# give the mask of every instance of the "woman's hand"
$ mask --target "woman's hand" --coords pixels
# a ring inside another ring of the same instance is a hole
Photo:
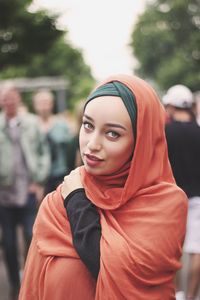
[[[81,180],[79,168],[74,169],[76,170],[70,171],[72,172],[68,175],[64,177],[64,180],[61,187],[61,192],[62,196],[64,199],[73,191],[80,188],[83,188],[83,186],[81,182]]]

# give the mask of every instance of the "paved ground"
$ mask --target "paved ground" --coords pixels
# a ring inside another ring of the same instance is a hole
[[[0,300],[8,300],[8,282],[7,275],[4,263],[2,251],[2,249],[0,246]]]
[[[3,254],[2,248],[0,243],[0,300],[9,300],[9,288],[7,272],[5,266]],[[18,231],[19,241],[19,249],[20,255],[19,260],[21,263],[22,266],[23,258],[22,254],[23,252],[23,243],[22,232],[19,227]],[[0,232],[0,242],[1,240],[1,230]]]

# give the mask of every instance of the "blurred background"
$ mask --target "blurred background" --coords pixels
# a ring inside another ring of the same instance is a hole
[[[28,0],[0,0],[0,79],[16,78],[61,77],[66,81],[66,86],[61,87],[67,91],[66,100],[69,108],[73,107],[75,103],[86,96],[95,83],[113,73],[136,73],[152,83],[162,92],[171,86],[180,82],[186,85],[194,91],[199,89],[200,71],[200,6],[198,0],[136,1],[127,0],[121,1],[108,0],[98,1],[88,0],[84,1],[76,0],[64,1],[38,0],[34,1]]]
[[[51,90],[55,99],[53,113],[64,117],[70,129],[72,137],[76,137],[79,124],[80,105],[95,85],[101,80],[115,73],[136,74],[151,83],[161,97],[172,86],[180,83],[188,87],[193,92],[200,90],[200,0],[142,0],[138,1],[128,0],[65,0],[0,0],[0,87],[6,83],[13,82],[22,95],[25,110],[35,113],[33,101],[33,94],[40,89]],[[8,294],[8,281],[3,259],[2,252],[0,252],[0,300],[7,300]],[[19,231],[19,248],[23,251],[21,235]],[[21,266],[23,261],[20,253]]]

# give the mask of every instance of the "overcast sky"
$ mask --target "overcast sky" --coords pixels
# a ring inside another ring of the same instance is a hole
[[[128,46],[130,39],[131,32],[139,14],[144,10],[147,0],[35,0],[33,8],[45,8],[51,11],[60,13],[59,26],[68,30],[68,38],[73,46],[82,49],[86,63],[90,66],[94,77],[98,80],[102,80],[106,77],[115,73],[124,73],[131,74],[136,62],[131,54],[131,50]]]

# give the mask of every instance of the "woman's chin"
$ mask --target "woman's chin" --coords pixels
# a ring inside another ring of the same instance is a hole
[[[96,168],[86,165],[88,164],[84,164],[85,169],[87,172],[88,173],[92,175],[100,176],[98,175],[104,175],[104,174],[103,170],[98,169],[100,168]]]

